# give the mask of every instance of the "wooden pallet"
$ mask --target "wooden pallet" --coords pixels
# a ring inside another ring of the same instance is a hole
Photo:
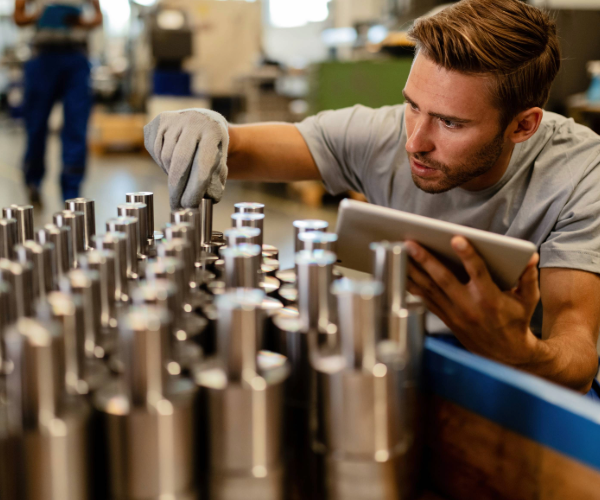
[[[145,114],[113,114],[101,112],[97,112],[92,115],[90,126],[89,145],[90,152],[95,155],[102,155],[112,151],[144,151],[144,139],[143,128],[147,122],[147,118]]]

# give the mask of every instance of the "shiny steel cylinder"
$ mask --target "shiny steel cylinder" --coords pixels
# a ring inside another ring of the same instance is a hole
[[[185,275],[185,268],[183,262],[178,259],[170,257],[161,257],[158,261],[147,263],[146,270],[146,281],[151,282],[157,280],[166,280],[175,285],[177,292],[177,303],[184,307],[187,290],[189,289],[187,279]]]
[[[82,299],[76,295],[71,295],[61,292],[52,292],[47,296],[48,312],[47,320],[55,320],[61,327],[64,340],[65,360],[65,383],[67,392],[76,395],[83,395],[88,394],[90,389],[86,372],[85,331],[85,323]],[[45,312],[40,312],[39,317],[44,316]]]
[[[83,212],[75,212],[68,210],[64,210],[53,215],[53,221],[56,226],[61,227],[70,227],[71,248],[73,249],[70,265],[71,269],[76,269],[78,265],[77,256],[85,251],[85,217]]]
[[[234,213],[255,213],[264,214],[265,205],[261,203],[251,202],[243,202],[234,204]]]
[[[296,253],[301,250],[302,247],[298,237],[300,233],[316,231],[323,232],[327,231],[329,226],[328,222],[321,220],[317,220],[307,219],[305,220],[297,220],[293,222],[294,232],[295,251]]]
[[[245,243],[246,244],[256,245],[259,243],[261,231],[257,228],[245,227],[240,228],[235,228],[229,229],[224,232],[224,236],[228,247],[234,247],[239,244]]]
[[[84,198],[73,198],[65,201],[65,209],[75,212],[82,212],[84,215],[84,241],[85,249],[87,250],[91,248],[91,239],[96,233],[95,210],[95,201]]]
[[[382,352],[377,347],[377,336],[379,306],[378,301],[384,287],[378,282],[363,282],[343,279],[336,282],[332,288],[338,302],[341,345],[341,355],[323,356],[313,361],[317,374],[319,429],[318,435],[326,450],[327,498],[378,499],[405,498],[404,491],[408,477],[406,455],[409,434],[406,427],[406,403],[404,386],[406,370],[403,354],[396,343],[389,341],[389,348]],[[357,475],[361,476],[364,489],[357,490]]]
[[[61,280],[60,285],[62,293],[72,294],[81,298],[84,315],[85,335],[85,340],[83,344],[86,358],[102,358],[107,350],[107,340],[102,332],[101,315],[101,290],[100,277],[97,271],[82,269],[70,271],[65,280]]]
[[[378,338],[378,315],[379,298],[384,290],[380,282],[370,281],[353,281],[346,278],[336,282],[332,288],[332,293],[337,299],[342,356],[344,357],[348,369],[365,370],[372,370],[376,363],[375,349]]]
[[[426,327],[426,309],[422,299],[412,296],[407,300],[406,309],[408,313],[407,320],[406,335],[407,343],[408,361],[409,379],[420,383],[422,375],[422,368]]]
[[[195,240],[191,246],[194,251],[194,261],[198,261],[202,250],[201,234],[202,228],[200,211],[197,209],[192,209],[189,208],[171,212],[171,222],[173,226],[183,223],[190,224],[194,229]]]
[[[267,500],[283,498],[283,471],[282,467],[283,395],[284,384],[288,374],[288,367],[284,356],[271,353],[259,353],[264,320],[261,306],[263,294],[257,290],[239,290],[217,298],[218,316],[218,355],[223,362],[223,371],[208,366],[199,368],[195,373],[195,379],[205,396],[206,405],[204,409],[208,424],[207,440],[209,462],[208,479],[210,499],[259,498]]]
[[[286,446],[290,454],[289,486],[291,498],[319,498],[322,466],[313,446],[314,438],[313,422],[314,418],[314,402],[316,394],[314,382],[315,374],[311,362],[320,352],[336,349],[338,344],[338,333],[334,320],[333,300],[330,292],[333,265],[337,259],[334,253],[323,251],[308,252],[304,251],[296,254],[299,317],[295,318],[278,317],[274,319],[276,350],[288,357],[291,367],[291,373],[286,392],[286,420],[291,427],[286,436]]]
[[[57,288],[57,277],[54,265],[55,265],[54,245],[50,243],[40,244],[33,241],[29,240],[15,247],[16,260],[21,263],[29,262],[33,265],[34,294],[36,298],[44,299],[48,293]]]
[[[146,239],[151,240],[154,236],[154,196],[152,192],[133,192],[129,193],[126,193],[126,202],[131,204],[132,203],[139,203],[146,204],[147,208],[146,229]]]
[[[333,266],[336,261],[336,256],[332,252],[322,251],[311,252],[303,251],[296,254],[296,268],[298,295],[298,308],[300,312],[300,318],[306,330],[313,330],[322,332],[329,331],[334,320],[335,305],[330,290],[333,279]]]
[[[213,201],[207,198],[203,198],[200,203],[199,209],[200,215],[200,244],[203,246],[210,246],[212,241],[213,223]]]
[[[236,228],[251,227],[260,229],[261,232],[258,238],[258,244],[262,247],[264,240],[264,236],[263,232],[264,228],[264,214],[256,213],[235,213],[231,215],[232,223],[232,227]]]
[[[169,312],[172,318],[169,336],[169,349],[165,355],[167,360],[173,360],[177,363],[169,365],[169,373],[179,373],[181,368],[187,369],[191,367],[201,359],[203,354],[202,349],[195,343],[187,341],[203,332],[206,326],[206,320],[196,315],[184,313],[180,303],[177,303],[176,287],[171,283],[165,280],[156,280],[151,282],[141,281],[132,292],[132,300],[134,304],[139,306],[146,305],[161,308]]]
[[[0,258],[13,259],[14,257],[14,247],[17,243],[18,239],[18,231],[16,218],[2,218],[0,221]]]
[[[258,289],[260,280],[260,265],[262,253],[259,245],[240,244],[234,247],[222,249],[221,252],[225,267],[224,280],[227,289],[243,288]]]
[[[402,309],[406,308],[406,292],[408,272],[408,253],[403,243],[391,243],[386,241],[370,244],[373,257],[373,279],[382,282],[384,289],[381,302],[381,333],[384,338],[398,341],[400,333],[397,328],[398,324],[395,320]]]
[[[97,393],[94,401],[102,416],[110,478],[110,498],[133,500],[163,499],[182,500],[197,500],[197,488],[194,447],[196,442],[194,434],[195,413],[194,406],[196,390],[192,383],[184,379],[179,379],[176,384],[168,384],[167,360],[165,353],[169,331],[170,320],[168,312],[151,307],[133,307],[123,317],[119,324],[124,357],[125,377],[125,390],[121,384],[109,385]]]
[[[174,359],[176,336],[176,329],[181,327],[182,321],[182,312],[181,305],[177,303],[177,291],[175,285],[166,280],[157,280],[149,282],[140,282],[132,291],[132,303],[136,306],[154,306],[169,313],[171,318],[169,329],[168,344],[163,346],[165,359]]]
[[[93,249],[79,256],[79,264],[82,269],[97,271],[100,281],[100,288],[101,300],[100,304],[101,312],[101,323],[103,328],[108,329],[112,329],[117,327],[117,323],[116,302],[115,298],[116,292],[116,277],[115,254],[112,250],[99,250]]]
[[[17,222],[17,242],[22,243],[26,241],[34,239],[34,207],[31,205],[11,205],[2,209],[2,217],[6,219],[14,218]]]
[[[148,242],[148,230],[147,226],[148,222],[148,208],[146,204],[142,203],[126,203],[117,206],[118,213],[119,217],[132,217],[137,218],[137,253],[143,256],[148,254],[149,243]]]
[[[164,230],[165,240],[181,239],[185,240],[191,247],[193,257],[195,262],[199,258],[198,249],[196,245],[197,237],[196,229],[192,223],[184,222],[174,224],[167,224]]]
[[[0,259],[0,279],[6,281],[10,284],[12,289],[11,298],[11,311],[16,315],[12,318],[33,317],[35,313],[35,286],[33,266],[30,262],[20,263],[10,261],[6,259]]]
[[[127,275],[129,279],[136,279],[139,277],[138,272],[138,250],[139,246],[138,239],[138,220],[134,217],[120,217],[116,218],[110,219],[106,222],[106,230],[110,232],[120,232],[125,234],[127,243]]]
[[[307,251],[320,250],[324,250],[336,253],[337,240],[338,240],[337,234],[317,231],[310,231],[297,234],[300,246],[299,251],[305,250]]]
[[[54,245],[54,266],[56,273],[57,279],[68,273],[71,267],[72,257],[73,253],[72,249],[71,230],[69,226],[59,227],[53,224],[46,224],[43,228],[38,230],[36,234],[36,239],[38,243],[43,244],[49,243]]]
[[[197,288],[197,278],[194,257],[191,245],[185,239],[179,238],[175,238],[159,244],[157,247],[157,256],[159,259],[169,257],[180,260],[184,265],[184,273],[188,280],[189,286],[191,288]]]
[[[7,378],[8,399],[15,403],[9,415],[9,425],[22,453],[18,474],[22,479],[18,498],[24,500],[87,500],[90,492],[87,450],[90,411],[82,398],[65,399],[64,352],[64,342],[56,324],[25,318],[19,321],[6,337],[8,353],[15,366]]]
[[[5,362],[7,361],[5,344],[4,339],[8,328],[12,321],[12,315],[10,309],[11,300],[10,299],[10,295],[12,290],[10,284],[0,280],[0,373],[4,373],[6,370]]]
[[[98,250],[109,250],[114,253],[115,263],[115,300],[117,303],[122,302],[127,303],[129,300],[129,288],[127,276],[127,237],[125,233],[115,232],[108,232],[104,234],[92,237],[92,246]]]

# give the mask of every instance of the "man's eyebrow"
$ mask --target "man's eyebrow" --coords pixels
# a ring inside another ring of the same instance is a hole
[[[449,121],[457,123],[464,124],[474,121],[470,119],[461,118],[453,116],[445,115],[439,113],[429,112],[429,116],[445,121]],[[404,89],[402,92],[405,100],[415,108],[419,109],[419,107],[407,94]]]

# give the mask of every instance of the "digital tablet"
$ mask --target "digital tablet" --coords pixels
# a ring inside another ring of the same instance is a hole
[[[451,239],[457,235],[464,236],[474,247],[486,263],[492,277],[496,284],[503,290],[508,290],[515,286],[532,256],[537,250],[536,246],[530,242],[439,220],[348,199],[341,201],[336,231],[338,237],[337,253],[339,266],[372,273],[372,253],[369,247],[372,242],[413,240],[425,247],[452,271],[465,284],[469,278],[459,258],[451,247]]]

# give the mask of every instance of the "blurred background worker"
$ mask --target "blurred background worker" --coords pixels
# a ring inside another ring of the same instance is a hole
[[[86,142],[87,126],[92,104],[92,97],[90,85],[90,65],[87,54],[87,43],[88,31],[102,24],[102,14],[98,0],[16,0],[14,18],[17,26],[37,25],[33,43],[34,57],[25,65],[25,77],[24,116],[27,135],[27,144],[24,162],[24,175],[31,203],[40,203],[39,189],[45,173],[45,156],[49,117],[55,102],[62,100],[64,107],[64,125],[62,131],[62,163],[61,186],[63,199],[78,197],[80,187],[85,171],[87,151]],[[84,18],[84,9],[87,5],[93,7],[93,16]]]

